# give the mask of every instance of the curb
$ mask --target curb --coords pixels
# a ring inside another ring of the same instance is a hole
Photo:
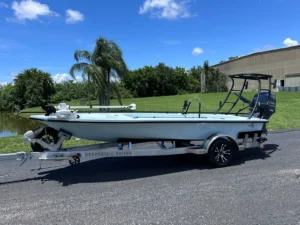
[[[286,129],[276,130],[268,131],[269,134],[284,133],[291,132],[300,131],[300,128],[289,128],[291,129]]]

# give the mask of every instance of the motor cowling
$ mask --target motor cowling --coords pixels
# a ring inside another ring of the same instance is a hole
[[[268,119],[276,112],[276,96],[272,93],[266,92],[262,92],[264,93],[260,93],[256,108],[253,115],[258,118],[265,119],[269,120]],[[250,114],[253,110],[253,109],[255,106],[256,101],[258,97],[258,94],[255,94],[250,104]],[[266,124],[264,124],[262,128],[262,132],[265,133],[267,133]]]
[[[272,93],[266,92],[262,92],[264,93],[260,93],[257,106],[254,112],[256,115],[256,117],[264,119],[269,119],[276,111],[276,96]],[[258,97],[258,94],[255,94],[250,104],[250,112],[252,112]]]
[[[26,132],[23,136],[23,142],[25,143],[29,143],[32,141],[30,140],[35,138],[43,132],[45,128],[44,127],[40,127],[34,130],[30,130]]]
[[[48,116],[53,113],[56,113],[56,108],[54,106],[50,105],[41,105],[41,108],[45,111],[46,111],[45,117],[46,116]]]

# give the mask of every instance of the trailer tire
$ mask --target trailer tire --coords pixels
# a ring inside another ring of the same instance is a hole
[[[220,138],[216,140],[210,145],[208,152],[208,157],[211,164],[216,167],[224,167],[230,165],[232,161],[235,150],[234,146],[228,139],[222,138]]]

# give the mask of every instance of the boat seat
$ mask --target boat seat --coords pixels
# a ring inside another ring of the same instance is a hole
[[[58,109],[61,110],[69,110],[69,105],[68,105],[65,103],[61,103],[58,105]]]

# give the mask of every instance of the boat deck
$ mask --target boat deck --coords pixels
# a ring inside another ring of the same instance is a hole
[[[77,113],[78,118],[64,117],[59,118],[55,116],[34,115],[29,118],[42,121],[62,121],[69,120],[67,121],[95,122],[136,122],[140,121],[155,122],[162,121],[169,122],[174,121],[172,122],[197,121],[211,121],[218,122],[222,121],[231,122],[258,122],[263,123],[268,121],[253,117],[249,119],[247,116],[240,116],[220,114],[201,114],[199,119],[199,114],[195,113],[192,114],[173,113]]]

